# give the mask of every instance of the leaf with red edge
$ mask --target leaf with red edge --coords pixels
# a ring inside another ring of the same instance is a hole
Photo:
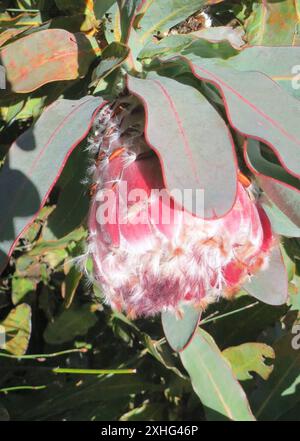
[[[96,110],[104,104],[101,98],[87,97],[77,100],[58,100],[46,109],[35,125],[19,137],[11,147],[5,163],[0,172],[0,205],[1,209],[0,224],[0,269],[5,265],[8,256],[10,256],[19,237],[35,218],[40,209],[45,203],[51,190],[60,175],[69,156],[73,150],[88,133]]]
[[[260,185],[269,198],[299,229],[300,225],[300,191],[290,186],[280,182],[275,179],[269,178],[265,176],[261,175],[258,179]]]
[[[286,170],[291,174],[300,177],[300,102],[286,92],[266,75],[255,71],[239,71],[228,66],[221,60],[201,58],[189,52],[188,57],[179,57],[173,58],[188,63],[194,75],[201,80],[207,81],[215,85],[220,91],[223,97],[229,121],[232,127],[244,135],[260,140],[270,146]],[[185,52],[195,50],[190,47]],[[169,63],[172,58],[167,59]]]
[[[191,343],[185,350],[180,353],[180,357],[183,364],[190,377],[193,389],[200,399],[203,405],[207,420],[216,421],[220,420],[243,421],[254,421],[255,419],[250,408],[245,392],[237,380],[228,362],[223,356],[213,338],[206,332],[203,329],[199,328]]]
[[[37,89],[47,83],[60,80],[71,80],[79,78],[86,74],[92,61],[95,57],[94,40],[81,33],[73,34],[67,31],[60,29],[49,29],[33,33],[14,42],[4,47],[0,52],[0,58],[3,65],[6,69],[8,86],[13,91],[19,93],[27,93]]]
[[[269,77],[296,98],[300,99],[299,76],[300,47],[275,47],[255,46],[253,47],[248,47],[240,51],[238,55],[233,56],[226,60],[226,64],[241,71],[245,71],[249,70],[261,72]],[[279,59],[281,63],[277,63]]]
[[[257,176],[257,180],[267,196],[290,221],[296,228],[300,228],[300,183],[299,179],[289,175],[280,165],[270,162],[262,156],[259,142],[255,140],[249,139],[245,145],[244,150],[245,161],[252,172]]]
[[[168,190],[192,190],[190,201],[184,198],[184,205],[187,210],[203,217],[211,219],[224,216],[232,207],[235,201],[237,186],[237,170],[235,153],[231,136],[225,123],[218,113],[214,108],[200,92],[191,86],[182,84],[172,79],[151,74],[150,79],[138,79],[128,75],[128,89],[143,101],[146,113],[145,137],[148,143],[159,156],[164,176],[165,185]],[[174,195],[175,199],[179,204],[183,202]],[[200,194],[197,190],[204,190]]]
[[[277,306],[285,304],[288,298],[288,275],[284,263],[280,248],[277,244],[271,251],[267,268],[263,269],[252,277],[250,281],[243,285],[243,287],[250,295],[267,304]]]
[[[174,312],[167,311],[163,311],[161,316],[164,333],[167,340],[169,344],[173,350],[179,352],[185,349],[191,341],[194,336],[200,321],[202,311],[198,308],[192,305],[182,305],[180,309],[181,309],[181,317],[176,316]]]

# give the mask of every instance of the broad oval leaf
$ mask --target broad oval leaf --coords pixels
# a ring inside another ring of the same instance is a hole
[[[60,80],[71,80],[84,76],[87,72],[91,63],[95,57],[96,48],[92,48],[96,41],[80,33],[74,34],[61,29],[49,29],[33,33],[14,42],[4,47],[0,52],[0,59],[7,72],[7,86],[13,91],[19,93],[28,93],[38,88],[47,83]]]
[[[231,369],[229,364],[222,355],[213,338],[202,329],[198,329],[198,331],[191,343],[185,350],[180,353],[181,360],[191,379],[192,385],[195,392],[198,396],[205,407],[206,416],[210,420],[254,421],[255,419],[252,413],[245,393],[235,377]]]
[[[151,79],[138,79],[128,75],[128,89],[143,101],[146,113],[146,123],[145,132],[146,140],[159,156],[164,176],[166,187],[170,190],[192,190],[190,202],[185,197],[184,205],[187,210],[205,218],[210,219],[224,216],[232,207],[235,201],[237,186],[237,171],[236,158],[232,138],[225,123],[216,110],[199,91],[188,85],[182,84],[172,79],[151,74]],[[183,203],[179,199],[177,203]]]
[[[250,295],[267,304],[277,306],[285,304],[288,298],[288,275],[284,263],[280,248],[277,244],[271,251],[267,268],[261,270],[251,278],[251,280],[243,285],[243,287]]]
[[[253,378],[252,371],[258,374],[265,380],[267,380],[273,371],[273,366],[265,363],[267,359],[275,359],[275,353],[272,347],[262,343],[250,342],[252,343],[247,343],[237,346],[230,347],[224,350],[222,354],[230,363],[234,373],[238,380],[242,381],[251,379]]]
[[[254,71],[239,71],[227,65],[221,60],[202,58],[189,53],[188,58],[179,57],[188,63],[194,75],[198,78],[214,84],[221,92],[224,100],[228,118],[232,127],[244,135],[260,140],[270,146],[277,156],[284,167],[291,174],[300,177],[300,102],[285,91],[278,85],[264,74]]]
[[[165,336],[168,342],[174,351],[178,352],[184,350],[191,341],[197,329],[201,316],[201,311],[193,306],[188,306],[184,305],[186,306],[182,306],[182,315],[179,319],[174,313],[167,311],[162,312],[162,323]]]
[[[11,147],[5,163],[0,172],[0,204],[1,208],[0,229],[0,269],[4,264],[12,252],[16,242],[24,230],[34,219],[40,209],[44,205],[51,190],[60,175],[69,156],[73,150],[87,134],[91,126],[94,114],[104,103],[101,98],[87,97],[77,100],[58,100],[46,109],[35,125],[19,137]]]

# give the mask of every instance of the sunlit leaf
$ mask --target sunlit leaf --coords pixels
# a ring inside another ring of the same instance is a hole
[[[201,315],[201,311],[192,306],[182,306],[181,317],[177,317],[173,312],[166,311],[162,313],[162,323],[166,339],[172,348],[176,351],[182,351],[191,341],[197,329],[200,319]]]
[[[36,124],[17,139],[10,149],[8,157],[0,173],[0,205],[4,211],[1,215],[0,228],[2,266],[5,262],[8,254],[10,255],[17,239],[25,228],[33,221],[39,210],[45,203],[50,192],[58,178],[71,152],[87,134],[92,123],[94,113],[103,101],[99,98],[87,97],[77,101],[67,100],[58,100],[46,110]]]
[[[0,324],[4,328],[5,332],[5,342],[4,349],[10,353],[16,355],[22,355],[26,352],[31,334],[31,309],[29,305],[23,303],[18,306],[10,311],[8,315]]]
[[[139,79],[129,76],[128,81],[129,90],[143,101],[147,117],[147,122],[145,130],[146,140],[159,156],[162,168],[166,186],[170,191],[177,189],[183,190],[192,189],[191,201],[184,200],[186,210],[207,218],[214,218],[223,216],[232,208],[236,195],[237,184],[236,167],[236,160],[231,136],[223,120],[218,113],[200,92],[194,88],[171,79],[152,74],[145,80]],[[198,190],[203,190],[204,201],[201,202],[201,196]],[[179,204],[183,202],[178,200]]]
[[[260,375],[265,380],[267,380],[273,371],[273,366],[268,365],[265,363],[266,359],[275,359],[275,352],[270,346],[260,343],[245,343],[245,344],[238,346],[228,348],[221,353],[230,363],[234,373],[236,375],[237,379],[242,381],[252,379],[253,377],[252,373],[254,372]]]
[[[50,29],[34,33],[18,40],[6,46],[0,51],[0,55],[3,66],[6,68],[8,86],[15,92],[22,93],[30,92],[38,88],[47,83],[60,80],[73,80],[84,76],[87,72],[91,63],[95,58],[97,50],[95,41],[87,37],[83,34],[73,34],[64,30],[56,29]]]
[[[210,420],[254,421],[255,419],[250,409],[245,393],[235,377],[228,363],[222,355],[219,349],[211,336],[204,331],[200,329],[188,347],[179,354],[185,368],[189,373],[194,390],[205,407],[206,416]]]

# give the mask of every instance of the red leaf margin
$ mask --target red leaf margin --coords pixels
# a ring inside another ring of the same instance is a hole
[[[32,216],[31,220],[27,222],[26,226],[18,233],[16,237],[12,243],[8,252],[4,259],[0,263],[0,274],[2,273],[6,266],[14,250],[14,249],[20,238],[25,233],[35,220],[41,210],[45,204],[51,192],[58,180],[70,156],[73,151],[88,134],[99,111],[103,108],[107,101],[102,101],[99,105],[95,110],[85,132],[72,144],[64,157],[64,159],[59,168],[55,178],[48,190],[45,194],[36,213]],[[61,128],[63,123],[65,123],[70,117],[78,108],[72,110],[72,112],[66,116],[62,123],[57,128],[54,133],[59,131],[59,128]],[[53,106],[54,106],[56,102],[54,102],[46,109],[49,110]],[[14,145],[22,135],[12,144]],[[43,148],[42,152],[44,152],[47,145]],[[86,101],[80,104],[82,105],[86,103]],[[32,126],[31,128],[27,130],[32,130]]]
[[[276,147],[276,146],[267,140],[256,136],[245,133],[239,129],[237,127],[233,122],[231,116],[230,107],[228,104],[225,93],[221,84],[225,82],[221,79],[206,79],[205,74],[212,77],[216,77],[216,75],[203,67],[195,66],[193,62],[188,58],[182,55],[176,55],[169,58],[163,58],[157,57],[157,59],[163,63],[175,62],[180,60],[186,63],[189,67],[193,75],[200,80],[207,82],[215,86],[218,90],[223,100],[226,113],[230,126],[239,133],[243,136],[251,138],[266,144],[270,147],[276,156],[278,160],[284,169],[291,175],[297,178],[300,178],[300,174],[294,172],[287,167],[282,158],[280,153]],[[263,112],[256,108],[257,107],[250,102],[247,102],[252,109],[255,110],[268,120],[269,120],[268,115],[263,115]],[[236,96],[240,94],[230,86],[225,83],[224,86],[231,90]],[[276,84],[271,78],[261,72],[259,72],[267,78],[272,82]],[[197,73],[197,68],[200,72],[202,70],[204,74],[202,77],[200,73]],[[300,140],[296,139],[295,140],[299,146],[300,148]],[[243,102],[248,101],[241,96]],[[281,131],[286,131],[282,128],[280,128]],[[292,136],[287,133],[288,137]],[[274,122],[271,118],[272,124]],[[289,94],[286,95],[290,96]],[[300,149],[299,152],[300,155]]]

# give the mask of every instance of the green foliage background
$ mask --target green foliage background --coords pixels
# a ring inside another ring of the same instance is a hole
[[[80,182],[85,177],[88,159],[83,145],[75,150],[38,217],[18,243],[0,282],[0,323],[8,338],[6,350],[0,352],[0,420],[90,420],[103,421],[208,420],[229,419],[228,413],[220,411],[218,400],[222,395],[229,399],[234,420],[252,419],[250,413],[238,411],[239,405],[233,401],[242,393],[238,380],[244,389],[255,418],[263,420],[300,420],[300,351],[292,348],[293,331],[300,318],[299,238],[286,239],[284,243],[286,263],[290,272],[290,304],[280,307],[271,307],[252,299],[242,292],[234,302],[223,301],[207,309],[194,345],[181,355],[173,352],[164,338],[160,319],[132,321],[102,305],[99,289],[87,283],[84,276],[73,266],[73,259],[84,251],[87,234],[85,220],[88,207],[88,189]],[[123,46],[105,49],[109,36],[117,32],[105,13],[115,7],[115,1],[96,0],[92,2],[65,0],[5,0],[0,3],[0,44],[5,47],[42,29],[64,29],[74,33],[80,32],[89,40],[90,52],[80,61],[86,70],[74,73],[72,78],[59,79],[21,93],[11,90],[1,94],[0,159],[4,159],[9,147],[16,137],[37,120],[45,108],[59,97],[79,99],[92,91],[95,95],[112,98],[117,95],[122,85],[120,66],[128,54]],[[298,11],[294,1],[284,0],[271,4],[267,20],[264,18],[261,1],[223,1],[209,9],[217,26],[236,22],[243,26],[249,43],[260,45],[294,45],[298,43]],[[217,393],[213,395],[210,388],[206,390],[208,374],[220,379]],[[92,369],[112,369],[108,375],[97,375]],[[80,369],[85,372],[65,373],[55,368]],[[130,369],[136,373],[112,373],[118,369]]]

